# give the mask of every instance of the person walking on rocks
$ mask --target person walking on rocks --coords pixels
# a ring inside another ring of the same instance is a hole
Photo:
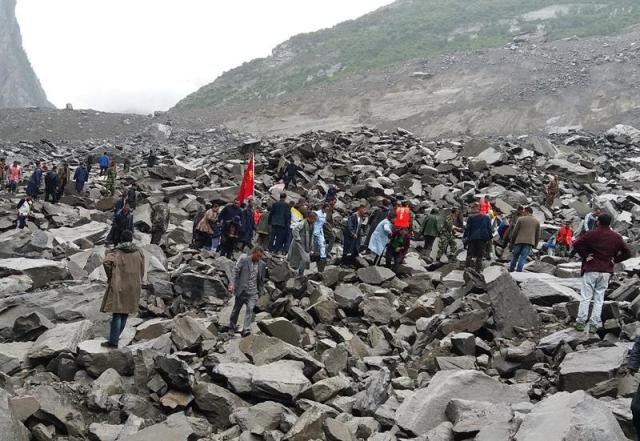
[[[285,185],[285,189],[289,188],[290,184],[293,184],[293,187],[297,187],[297,176],[299,168],[293,161],[289,162],[284,171],[283,180]]]
[[[29,180],[26,190],[27,195],[32,196],[33,200],[37,200],[40,193],[40,188],[42,180],[43,172],[40,163],[36,162],[34,171]]]
[[[263,212],[258,223],[256,228],[257,236],[257,245],[264,249],[267,249],[269,244],[270,231],[269,222],[269,217],[268,212]]]
[[[601,321],[601,313],[604,301],[605,292],[614,269],[614,263],[618,263],[628,259],[631,255],[630,251],[622,236],[611,229],[612,216],[605,213],[598,216],[598,224],[595,229],[580,236],[573,245],[574,249],[582,260],[582,280],[581,299],[575,327],[577,331],[583,331],[588,321],[590,332],[596,332]],[[593,308],[589,319],[589,305],[593,299]]]
[[[54,204],[57,202],[57,191],[59,183],[59,177],[55,167],[51,167],[53,168],[47,172],[44,178],[45,186],[45,202],[50,202]]]
[[[26,198],[20,200],[17,206],[17,225],[16,229],[24,229],[27,225],[27,218],[31,215],[33,204],[31,196],[27,196]]]
[[[335,184],[330,184],[328,188],[327,192],[325,196],[325,203],[334,203],[337,201],[337,197],[338,189]]]
[[[269,247],[270,251],[276,253],[284,253],[290,226],[292,221],[291,210],[288,203],[286,202],[287,194],[283,192],[280,195],[280,200],[272,205],[268,218],[268,222],[271,232]]]
[[[522,272],[526,261],[532,249],[537,246],[540,240],[540,223],[533,215],[533,209],[530,207],[525,207],[524,216],[519,218],[512,232],[510,243],[510,248],[512,252],[512,258],[510,263],[509,272],[515,271]]]
[[[222,224],[222,234],[219,249],[221,257],[222,255],[230,259],[233,258],[233,254],[242,231],[241,217],[236,215],[233,219]]]
[[[333,248],[335,244],[336,238],[336,234],[334,230],[334,220],[333,216],[334,204],[335,200],[328,203],[328,209],[326,212],[326,220],[323,226],[323,232],[326,244],[326,251],[327,259],[329,259],[332,253]]]
[[[251,334],[251,326],[254,320],[254,309],[259,297],[263,294],[266,280],[266,263],[263,261],[264,251],[261,247],[254,247],[249,255],[245,255],[241,256],[235,266],[233,280],[229,287],[229,291],[234,297],[234,304],[229,323],[229,330],[235,333],[237,329],[237,323],[241,309],[245,306],[245,312],[244,323],[241,336],[245,337]]]
[[[573,233],[571,223],[571,221],[566,221],[559,231],[556,237],[556,250],[555,254],[560,257],[568,257],[573,243]]]
[[[433,208],[430,213],[426,218],[423,223],[421,232],[424,239],[424,248],[427,255],[431,254],[433,246],[435,240],[439,235],[440,230],[442,227],[442,220],[440,216],[438,208]]]
[[[489,195],[484,195],[481,199],[479,205],[479,213],[483,215],[489,215],[492,211],[492,205],[490,201]]]
[[[390,239],[394,232],[393,223],[394,215],[387,210],[387,217],[378,224],[369,241],[368,248],[375,256],[373,264],[378,267],[380,263]]]
[[[436,261],[440,261],[443,255],[450,257],[454,256],[457,252],[457,246],[455,240],[455,234],[460,231],[460,228],[455,225],[456,220],[459,215],[459,208],[452,208],[449,214],[445,219],[437,237],[439,238],[438,251],[436,257]]]
[[[411,207],[408,201],[404,201],[396,210],[395,214],[394,227],[399,230],[399,229],[404,228],[411,229],[412,215],[411,211]]]
[[[113,222],[109,235],[108,233],[107,241],[112,243],[116,246],[123,242],[123,234],[125,231],[129,231],[133,233],[134,227],[134,221],[133,216],[128,205],[125,205],[116,215]]]
[[[393,212],[391,204],[388,199],[382,199],[380,205],[375,209],[371,215],[368,220],[368,229],[364,244],[366,248],[369,246],[371,238],[379,224],[383,221],[388,218],[390,212]],[[392,218],[396,217],[394,215]]]
[[[242,230],[239,242],[241,251],[245,251],[245,247],[251,249],[253,241],[254,233],[256,228],[255,217],[256,212],[254,198],[249,198],[245,206],[241,208],[241,218]]]
[[[67,185],[70,179],[70,172],[69,168],[68,163],[64,162],[58,169],[59,182],[57,190],[57,199],[60,200],[63,196]],[[88,180],[88,171],[87,174],[87,179],[84,181]]]
[[[110,159],[106,152],[104,152],[102,156],[99,159],[100,172],[100,176],[104,176],[110,166]]]
[[[484,255],[485,257],[487,247],[491,240],[493,235],[493,231],[490,217],[485,214],[481,214],[479,208],[479,204],[474,204],[471,208],[470,212],[471,214],[467,220],[466,226],[463,235],[463,241],[467,247],[467,252],[465,268],[471,268],[474,261],[473,268],[476,272],[481,273],[483,264],[482,263]]]
[[[115,161],[111,161],[108,167],[107,174],[107,180],[106,187],[109,195],[114,196],[116,192],[117,169]]]
[[[19,161],[14,161],[12,165],[8,169],[8,189],[10,193],[15,194],[17,190],[17,184],[21,181],[22,177],[22,169]]]
[[[107,278],[107,287],[100,310],[102,313],[112,313],[109,339],[101,344],[104,347],[117,348],[120,337],[125,328],[128,316],[138,312],[145,267],[145,260],[143,252],[133,244],[133,233],[128,230],[122,233],[121,242],[105,256],[103,265]]]
[[[216,204],[208,206],[204,212],[202,217],[197,221],[195,233],[195,238],[194,242],[197,248],[200,249],[205,248],[209,250],[214,250],[218,248],[219,243],[215,243],[215,248],[214,246],[213,239],[214,233],[218,232],[218,239],[219,237],[220,226],[219,213],[219,208]]]
[[[4,158],[0,158],[0,190],[5,187],[6,177],[6,159]]]
[[[408,228],[401,228],[394,232],[391,237],[387,246],[386,259],[386,266],[391,269],[395,273],[397,273],[401,264],[403,263],[405,258],[408,253],[410,245],[410,234]]]
[[[93,154],[91,153],[89,153],[86,158],[86,169],[88,174],[90,174],[92,167],[95,162],[95,158]]]
[[[581,228],[580,235],[593,230],[597,228],[598,219],[601,213],[601,209],[598,207],[593,207],[592,211],[586,215],[583,221]]]
[[[327,214],[331,208],[329,204],[325,203],[322,208],[316,211],[317,218],[314,225],[313,232],[314,246],[318,253],[319,260],[318,265],[320,271],[323,271],[325,266],[327,257],[326,246],[326,242],[324,234],[324,227],[327,218]]]
[[[363,222],[366,215],[366,208],[364,205],[360,205],[355,212],[350,215],[345,226],[343,233],[344,246],[343,250],[342,263],[343,265],[354,266],[359,255],[361,242]]]
[[[84,191],[84,186],[88,179],[89,173],[82,163],[76,169],[74,173],[75,188],[77,193],[80,194]],[[61,190],[64,191],[64,189]]]
[[[550,182],[547,187],[545,201],[545,205],[548,209],[552,207],[555,200],[558,195],[560,190],[559,183],[559,179],[557,175],[552,177]]]
[[[299,276],[304,275],[304,271],[308,266],[311,261],[311,254],[313,250],[314,242],[314,226],[318,218],[317,212],[310,212],[307,216],[305,221],[301,222],[292,232],[292,240],[287,257],[287,260],[292,268],[296,271]]]
[[[160,245],[163,236],[166,232],[169,226],[170,220],[170,211],[168,205],[170,200],[169,197],[165,196],[162,201],[155,204],[152,206],[151,221],[152,225],[151,230],[151,244]]]
[[[636,336],[633,347],[628,355],[627,366],[627,374],[633,376],[637,373],[640,367],[640,336]],[[640,439],[640,385],[635,393],[631,403],[631,409],[633,418],[633,422],[637,436],[636,439]]]
[[[133,212],[137,207],[137,191],[136,184],[132,183],[127,191],[127,203]]]

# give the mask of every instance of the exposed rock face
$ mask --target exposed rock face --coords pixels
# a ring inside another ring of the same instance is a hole
[[[52,107],[47,100],[46,95],[34,71],[22,46],[22,39],[19,26],[15,14],[16,0],[0,0],[0,7],[0,46],[0,95],[0,108],[16,108],[36,106],[43,107]]]

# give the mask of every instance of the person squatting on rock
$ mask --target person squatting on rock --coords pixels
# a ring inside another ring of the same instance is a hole
[[[512,254],[509,270],[511,272],[515,271],[522,272],[527,259],[532,249],[537,246],[540,240],[540,223],[533,215],[533,209],[527,206],[524,211],[524,215],[519,218],[511,234],[510,247]]]
[[[51,167],[53,168],[47,172],[44,178],[45,186],[45,202],[50,202],[54,204],[58,202],[57,193],[59,182],[59,177],[55,167]]]
[[[393,224],[394,214],[388,210],[386,212],[386,218],[377,224],[373,233],[370,237],[368,248],[375,256],[373,264],[375,266],[379,266],[382,258],[385,253],[385,250],[388,245],[390,239],[394,232]]]
[[[272,205],[268,218],[268,222],[271,232],[269,243],[269,251],[276,253],[284,253],[291,223],[291,210],[288,203],[286,202],[287,194],[283,192],[280,195],[280,200]]]
[[[314,227],[318,217],[317,212],[309,212],[305,220],[298,225],[292,232],[292,240],[287,257],[287,260],[292,268],[297,272],[298,276],[304,275],[304,271],[311,262],[311,257],[314,247]]]
[[[168,206],[170,199],[169,197],[165,196],[162,201],[154,204],[152,208],[151,219],[152,226],[151,229],[151,244],[160,245],[164,234],[166,233],[170,222],[170,211]]]
[[[238,317],[243,306],[245,307],[244,325],[242,331],[242,336],[248,336],[251,332],[251,325],[254,319],[254,309],[259,297],[264,293],[264,289],[266,278],[266,264],[263,260],[264,250],[260,247],[254,247],[250,255],[242,255],[237,262],[235,266],[233,280],[229,287],[229,291],[234,297],[234,304],[229,323],[229,330],[235,333],[237,326]]]
[[[560,229],[556,237],[556,249],[555,254],[560,257],[568,257],[573,243],[573,233],[571,225],[571,221],[565,221],[564,225]]]
[[[344,244],[342,260],[343,265],[351,266],[355,265],[356,260],[359,256],[364,219],[366,216],[366,209],[365,205],[360,205],[349,217],[343,231],[343,238]]]
[[[139,305],[145,268],[145,260],[143,252],[133,244],[133,233],[127,229],[121,236],[122,242],[112,250],[108,252],[104,259],[103,266],[107,276],[107,287],[100,310],[104,313],[112,313],[109,338],[102,346],[117,349],[120,336],[125,328],[128,316],[138,312]]]
[[[398,272],[400,266],[403,262],[409,250],[410,244],[410,234],[408,228],[400,228],[393,232],[386,249],[386,266],[396,273]]]
[[[76,169],[74,173],[75,188],[77,193],[83,193],[85,183],[87,182],[89,177],[89,171],[85,168],[83,164],[80,164]],[[64,191],[64,189],[61,190]]]
[[[33,204],[31,196],[27,196],[26,198],[20,200],[17,205],[17,225],[16,229],[24,229],[26,226],[28,217],[31,215]]]
[[[601,321],[601,315],[605,292],[614,269],[614,263],[619,263],[629,258],[631,254],[621,235],[613,231],[610,226],[612,222],[612,216],[606,213],[599,215],[596,228],[580,236],[573,245],[575,250],[582,260],[582,280],[581,299],[575,329],[582,332],[589,321],[589,332],[596,332]],[[589,319],[589,305],[593,299],[593,308]]]
[[[454,256],[457,251],[457,246],[455,240],[455,233],[461,230],[455,224],[455,222],[458,217],[460,212],[458,208],[452,208],[449,214],[445,219],[439,233],[439,239],[438,250],[436,258],[436,261],[440,261],[443,255],[450,257]]]
[[[480,208],[478,204],[473,204],[470,210],[470,215],[467,220],[466,226],[463,235],[463,241],[467,249],[465,268],[471,268],[474,260],[473,269],[479,273],[482,272],[482,262],[485,255],[488,244],[492,240],[493,232],[490,216],[480,213]]]
[[[545,205],[548,209],[552,207],[555,200],[559,193],[560,188],[559,185],[559,180],[558,176],[553,176],[550,181],[549,185],[547,186],[545,200]]]

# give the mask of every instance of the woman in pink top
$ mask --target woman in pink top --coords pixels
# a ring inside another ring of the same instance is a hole
[[[14,161],[14,162],[8,169],[8,186],[9,192],[14,193],[17,191],[17,185],[19,181],[20,183],[22,170],[20,166],[18,161]]]

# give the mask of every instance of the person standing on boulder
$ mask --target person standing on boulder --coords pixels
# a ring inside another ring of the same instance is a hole
[[[251,328],[254,318],[254,309],[258,300],[259,296],[263,294],[266,280],[266,263],[263,261],[264,251],[261,247],[254,247],[249,255],[245,255],[241,256],[235,266],[233,279],[229,287],[229,292],[234,295],[234,306],[230,317],[229,328],[231,332],[235,333],[237,329],[237,323],[241,309],[245,306],[245,314],[244,323],[241,336],[245,337],[251,334]]]
[[[288,189],[290,184],[293,184],[293,187],[297,187],[297,175],[300,168],[292,161],[287,164],[287,165],[284,171],[283,177],[283,181],[285,185],[285,189]]]
[[[151,244],[160,245],[163,236],[166,232],[169,226],[170,220],[170,211],[168,205],[170,200],[169,197],[165,196],[162,201],[153,205],[151,216],[152,227],[151,230]]]
[[[631,255],[630,251],[622,236],[611,229],[612,216],[606,213],[599,216],[597,228],[580,236],[573,245],[574,249],[582,260],[582,281],[581,298],[575,329],[583,332],[588,321],[590,322],[589,327],[590,332],[596,332],[601,321],[601,313],[604,301],[605,292],[614,269],[614,263],[618,263],[628,259]],[[589,307],[593,298],[593,309],[589,320]]]
[[[59,179],[58,174],[54,166],[52,169],[47,172],[44,179],[45,183],[45,202],[50,202],[54,204],[57,202],[57,188],[59,184]]]
[[[111,161],[108,168],[107,173],[107,180],[106,187],[108,192],[110,196],[114,196],[116,192],[117,170],[115,161]]]
[[[301,223],[293,230],[292,234],[293,238],[288,252],[287,259],[290,265],[300,276],[304,275],[304,271],[311,261],[311,254],[313,250],[314,242],[313,233],[314,235],[314,226],[317,220],[318,216],[315,212],[310,212],[307,216],[305,221]]]
[[[145,260],[143,252],[133,244],[133,233],[129,230],[122,232],[122,242],[106,254],[103,265],[107,278],[107,287],[100,310],[102,313],[112,313],[109,339],[101,344],[104,347],[117,348],[120,337],[125,328],[128,316],[138,312],[145,269]]]
[[[270,251],[276,253],[284,253],[290,226],[291,226],[291,210],[288,203],[286,202],[287,194],[283,192],[280,195],[280,200],[272,205],[268,218],[268,222],[271,232],[269,247]]]
[[[460,212],[459,209],[454,207],[451,210],[449,214],[445,219],[443,224],[439,232],[439,237],[438,251],[436,257],[436,261],[440,261],[443,255],[452,256],[456,254],[457,250],[457,246],[455,240],[455,234],[461,230],[455,224]]]
[[[560,188],[559,185],[559,179],[557,175],[552,177],[546,191],[545,204],[546,208],[551,208],[555,200],[559,193]]]
[[[438,237],[440,230],[442,227],[442,220],[439,214],[439,208],[433,208],[430,213],[426,218],[423,223],[421,232],[424,239],[424,248],[427,255],[431,254],[432,250],[436,237]]]
[[[17,190],[17,186],[22,178],[22,169],[19,161],[14,161],[12,165],[8,169],[8,189],[10,193],[15,194]]]
[[[109,157],[105,151],[102,156],[99,159],[100,172],[100,176],[104,176],[111,164],[110,158]]]
[[[43,173],[40,162],[36,162],[35,169],[28,182],[26,190],[27,195],[31,196],[36,201],[40,193],[40,188],[42,180]]]
[[[80,164],[76,169],[74,173],[75,188],[77,193],[80,194],[83,192],[84,186],[88,179],[88,172],[84,165]],[[64,190],[62,188],[62,193]]]
[[[533,209],[530,207],[525,207],[524,216],[519,218],[512,232],[510,243],[510,248],[512,252],[512,257],[509,269],[510,273],[514,271],[522,272],[526,261],[532,249],[537,246],[540,240],[540,223],[533,215]]]
[[[473,267],[479,274],[482,270],[482,262],[485,255],[487,247],[491,240],[493,235],[493,231],[490,216],[480,213],[478,204],[473,204],[470,211],[471,214],[467,220],[466,227],[463,234],[463,241],[467,247],[467,254],[465,268],[471,268],[474,260],[476,261]]]
[[[355,212],[350,215],[345,226],[343,233],[344,246],[343,250],[342,263],[344,265],[351,266],[355,265],[356,260],[359,256],[362,233],[362,227],[366,213],[366,208],[364,205],[360,205]]]

